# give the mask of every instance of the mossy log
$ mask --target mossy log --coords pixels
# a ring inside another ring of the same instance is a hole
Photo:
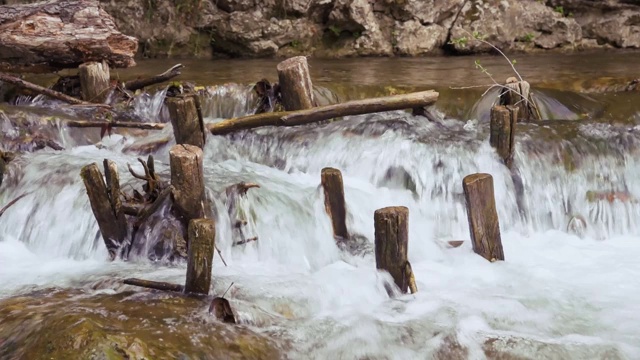
[[[93,0],[82,1],[62,0],[54,0],[29,4],[9,5],[0,6],[0,64],[1,70],[25,72],[42,72],[66,68],[76,68],[82,63],[105,60],[112,68],[135,66],[134,57],[138,47],[137,39],[123,34],[118,30],[113,19],[100,5],[99,1]]]
[[[503,106],[497,105],[491,109],[490,132],[490,145],[495,148],[502,162],[509,168],[511,168],[513,163],[513,156],[515,148],[515,136],[518,112],[519,108],[511,106]]]
[[[225,120],[214,124],[210,124],[206,127],[214,135],[222,135],[242,130],[266,126],[297,126],[340,117],[388,111],[407,109],[430,105],[436,102],[439,94],[432,90],[421,92],[360,100],[351,101],[343,103],[312,108],[305,110],[265,113]]]
[[[493,180],[491,174],[480,173],[466,176],[463,180],[463,186],[466,202],[469,226],[473,249],[479,255],[490,261],[504,260],[504,254],[502,245],[497,212],[495,204]]]
[[[313,95],[313,88],[308,66],[307,58],[304,56],[296,56],[283,61],[277,65],[277,69],[282,100],[285,110],[290,111],[309,109],[315,106]]]
[[[111,91],[109,65],[104,61],[100,62],[91,62],[80,65],[79,70],[79,76],[81,88],[81,92],[83,100],[94,103],[104,103]]]
[[[408,259],[408,220],[409,212],[407,207],[400,206],[398,207],[388,207],[376,210],[374,214],[375,238],[375,251],[376,265],[377,269],[385,270],[389,272],[398,287],[402,293],[406,293],[409,286],[411,274],[406,271],[411,267],[407,267]]]
[[[177,144],[187,144],[203,148],[206,141],[206,137],[203,118],[199,106],[197,95],[189,95],[185,96],[167,98],[166,101],[170,116],[174,134]]]
[[[346,206],[344,196],[344,191],[342,175],[338,169],[332,168],[323,168],[321,174],[321,184],[323,188],[325,199],[325,209],[331,220],[334,237],[345,239],[349,239],[349,235],[346,224]]]
[[[173,187],[172,196],[178,217],[186,228],[192,219],[202,218],[204,214],[205,198],[203,168],[203,153],[201,148],[191,145],[175,145],[170,151],[171,183]]]
[[[215,245],[215,225],[213,220],[209,219],[194,219],[189,222],[188,229],[188,258],[185,288],[185,292],[190,293],[196,293],[208,295],[211,283],[213,253]]]

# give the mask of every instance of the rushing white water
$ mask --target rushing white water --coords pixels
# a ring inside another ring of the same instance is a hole
[[[248,217],[247,236],[259,236],[259,241],[232,247],[230,222],[220,198],[216,198],[217,243],[229,266],[225,268],[217,254],[214,261],[214,293],[221,294],[232,281],[235,285],[227,296],[236,308],[242,321],[291,342],[291,358],[397,359],[460,358],[443,350],[452,338],[467,350],[461,358],[480,359],[490,356],[485,347],[488,341],[496,350],[524,358],[577,359],[640,358],[640,250],[637,221],[640,207],[634,200],[588,199],[588,191],[640,193],[637,130],[597,124],[579,125],[577,141],[557,140],[543,135],[555,127],[526,127],[518,137],[516,161],[522,185],[515,182],[487,143],[487,122],[446,119],[431,123],[400,111],[376,115],[351,117],[339,122],[300,128],[259,130],[222,137],[209,137],[205,150],[205,177],[208,189],[215,194],[242,180],[261,184],[241,200],[240,208]],[[184,264],[167,268],[139,258],[129,262],[109,262],[79,176],[81,166],[107,158],[117,161],[124,183],[136,184],[125,171],[127,163],[135,164],[135,155],[123,155],[121,149],[137,139],[115,135],[96,145],[73,146],[73,138],[63,131],[65,151],[44,150],[21,157],[0,191],[0,204],[6,203],[17,193],[30,192],[0,218],[0,298],[47,286],[85,286],[103,278],[136,276],[157,280],[183,282]],[[390,299],[384,287],[390,277],[376,271],[372,253],[356,256],[340,251],[335,244],[319,187],[320,169],[329,166],[341,169],[344,177],[349,231],[373,242],[373,212],[380,207],[401,205],[410,208],[409,256],[420,292]],[[461,185],[464,175],[482,171],[493,175],[506,262],[490,263],[472,253]],[[203,104],[210,121],[252,111],[246,87],[218,88]],[[581,237],[566,229],[573,216],[582,216],[588,225]],[[167,146],[155,153],[160,174],[168,178]],[[466,239],[462,248],[450,249],[443,245],[450,239]],[[576,159],[569,165],[563,155],[567,150]],[[161,112],[157,106],[143,111]],[[158,105],[151,99],[137,101]]]

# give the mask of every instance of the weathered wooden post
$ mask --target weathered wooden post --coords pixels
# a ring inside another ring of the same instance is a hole
[[[102,62],[92,62],[84,63],[79,66],[79,75],[81,87],[82,98],[86,101],[96,103],[104,103],[111,91],[109,65],[104,61]]]
[[[174,205],[179,217],[186,228],[192,219],[202,218],[204,214],[204,200],[205,192],[203,172],[203,153],[201,148],[191,145],[176,145],[171,148],[170,153],[171,183],[173,187],[172,196],[174,201]]]
[[[186,144],[196,146],[200,148],[204,147],[206,140],[204,128],[204,123],[199,101],[196,94],[174,97],[170,97],[165,100],[168,108],[175,138],[177,144]]]
[[[525,80],[520,81],[514,77],[511,77],[506,80],[504,87],[501,91],[499,105],[508,105],[520,108],[518,113],[521,121],[530,121],[541,120],[539,112],[533,100],[530,90],[530,84]]]
[[[399,207],[388,207],[376,210],[374,214],[375,238],[375,249],[376,267],[389,272],[397,285],[403,293],[406,293],[410,282],[410,265],[408,268],[408,208],[401,206]]]
[[[500,233],[499,224],[495,203],[494,194],[493,179],[490,174],[482,173],[478,173],[466,176],[463,180],[463,186],[466,202],[469,226],[473,249],[479,255],[490,261],[504,260],[504,256]]]
[[[93,212],[96,219],[106,246],[112,260],[115,258],[120,248],[126,240],[127,232],[127,225],[126,221],[119,197],[120,191],[119,179],[117,168],[113,162],[109,161],[105,161],[105,170],[107,181],[107,185],[96,163],[84,166],[81,170],[81,176],[84,182]]]
[[[514,143],[517,120],[518,108],[519,107],[495,105],[491,110],[490,131],[490,145],[495,148],[499,156],[507,167],[511,168],[513,161],[513,155],[515,147],[515,141]]]
[[[307,58],[304,56],[296,56],[283,61],[277,65],[277,69],[279,80],[279,84],[282,96],[283,105],[287,111],[291,111],[307,109],[311,108],[315,106],[312,83],[309,72]]]
[[[213,253],[215,245],[215,225],[213,220],[209,219],[194,219],[189,222],[188,231],[188,240],[189,244],[188,251],[188,258],[185,288],[185,292],[190,293],[197,293],[207,295],[209,291],[211,282]]]
[[[343,178],[340,170],[328,167],[321,170],[321,184],[324,190],[325,202],[325,210],[331,219],[334,237],[337,237],[343,239],[349,239],[349,234],[346,225],[346,208],[344,196]]]

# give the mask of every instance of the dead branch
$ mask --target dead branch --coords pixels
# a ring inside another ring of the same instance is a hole
[[[163,73],[154,76],[149,78],[143,79],[137,79],[128,81],[124,83],[124,89],[131,91],[135,91],[151,85],[153,85],[164,82],[173,78],[181,74],[181,70],[184,66],[181,64],[177,64],[172,67]]]
[[[70,120],[60,119],[64,121],[64,125],[68,127],[81,128],[94,128],[103,127],[107,126],[113,128],[117,127],[122,128],[131,128],[147,130],[161,130],[165,128],[166,124],[162,123],[145,123],[135,122],[113,121],[92,121],[74,120]]]
[[[0,217],[4,214],[6,210],[16,203],[21,199],[27,195],[31,193],[29,192],[21,195],[11,201],[5,206],[1,209],[0,210]]]
[[[77,99],[53,90],[45,88],[35,84],[26,81],[14,76],[8,75],[10,74],[0,73],[0,81],[12,84],[21,88],[24,88],[50,97],[56,99],[66,102],[70,104],[78,105],[82,105],[101,106],[98,104],[94,104]]]

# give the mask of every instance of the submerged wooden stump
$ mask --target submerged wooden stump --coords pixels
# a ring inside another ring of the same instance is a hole
[[[350,237],[346,225],[346,208],[344,196],[344,191],[342,175],[338,169],[332,168],[323,168],[321,174],[321,183],[324,191],[325,201],[325,210],[331,219],[334,237],[338,237],[346,240]]]
[[[82,97],[84,101],[95,103],[104,103],[108,97],[111,91],[110,80],[110,73],[108,63],[104,62],[90,62],[80,65],[79,70],[79,76],[80,80]]]
[[[518,108],[511,106],[503,106],[497,105],[491,109],[490,132],[490,145],[495,148],[499,156],[507,167],[511,168],[513,161],[513,155],[515,147],[515,133],[517,121]]]
[[[98,223],[104,242],[112,260],[115,258],[126,239],[127,233],[127,223],[121,208],[115,209],[113,204],[117,204],[119,195],[113,193],[114,189],[119,189],[119,181],[116,169],[110,167],[105,171],[110,174],[106,177],[110,183],[108,188],[103,178],[97,164],[93,163],[82,168],[81,173],[91,205],[93,213]]]
[[[172,195],[174,202],[174,206],[177,211],[177,215],[186,227],[190,220],[203,217],[204,213],[204,200],[205,192],[203,172],[203,153],[200,148],[192,145],[175,145],[170,151],[171,183],[173,187]]]
[[[377,269],[385,270],[390,273],[395,283],[404,294],[409,286],[410,276],[407,272],[408,254],[408,217],[409,213],[408,208],[401,206],[399,207],[388,207],[376,210],[374,214],[375,236],[375,251],[376,265]]]
[[[491,175],[483,173],[479,173],[466,176],[463,180],[463,186],[466,202],[469,226],[473,249],[479,255],[490,261],[504,260],[504,256],[500,233],[498,217],[495,204],[494,194],[493,179]]]
[[[314,102],[312,82],[309,72],[307,58],[304,56],[296,56],[280,62],[277,66],[280,90],[282,95],[282,99],[284,106],[287,111],[291,111],[309,109],[315,106]]]
[[[204,147],[206,141],[206,137],[204,129],[204,123],[197,95],[187,95],[189,96],[167,98],[166,101],[170,116],[174,134],[177,144],[186,144],[196,146],[200,148]]]
[[[530,84],[526,81],[518,81],[516,78],[513,77],[506,79],[505,88],[501,89],[499,105],[508,105],[516,107],[519,109],[518,114],[520,121],[534,121],[541,120],[540,114],[533,100],[530,90]]]
[[[190,293],[197,293],[207,295],[209,291],[211,282],[213,253],[215,245],[215,225],[213,220],[209,219],[194,219],[189,222],[188,233],[188,258],[185,288],[185,292]]]

